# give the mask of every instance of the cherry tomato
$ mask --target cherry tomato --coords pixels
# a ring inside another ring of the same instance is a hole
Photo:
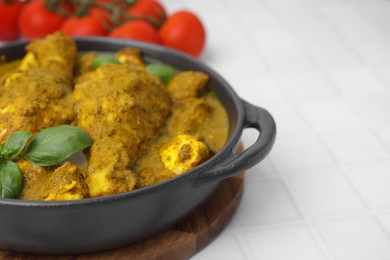
[[[164,6],[163,8],[162,4],[157,1],[153,0],[142,0],[140,1],[139,1],[134,5],[130,7],[127,11],[128,13],[137,17],[146,17],[150,16],[154,18],[158,21],[162,21],[166,16],[166,12]]]
[[[89,16],[92,16],[98,19],[103,25],[103,26],[107,33],[105,34],[108,34],[110,30],[114,27],[114,23],[111,16],[110,12],[106,10],[99,7],[91,7],[89,11]]]
[[[45,5],[43,0],[36,0],[26,4],[20,14],[19,19],[19,28],[21,33],[25,38],[30,39],[44,37],[49,34],[53,33],[59,29],[64,21],[65,21],[65,17],[47,9]]]
[[[105,10],[101,8],[95,7],[91,7],[93,8],[89,9],[89,15],[95,17],[101,21],[104,22],[108,23],[110,20],[110,14]]]
[[[0,40],[11,40],[15,39],[19,36],[18,23],[18,17],[23,6],[24,5],[20,2],[10,2],[0,1]]]
[[[199,18],[194,14],[188,11],[178,11],[167,18],[167,19],[161,27],[159,31],[159,36],[162,44],[169,47],[182,51],[195,57],[199,56],[204,48],[205,44],[206,36],[205,28]]]
[[[92,16],[87,16],[79,17],[73,16],[65,20],[60,29],[63,32],[68,35],[73,36],[102,36],[107,35],[107,30],[103,27],[103,22],[96,18]]]
[[[119,27],[113,30],[110,34],[111,37],[131,39],[134,40],[149,42],[154,43],[159,43],[158,33],[154,26],[147,22],[142,20],[134,20],[125,23]]]

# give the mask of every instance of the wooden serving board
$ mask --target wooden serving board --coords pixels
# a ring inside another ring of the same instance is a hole
[[[44,259],[59,259],[63,260],[78,259],[94,259],[108,260],[127,259],[186,259],[195,254],[214,240],[218,235],[227,225],[234,214],[240,203],[243,191],[245,174],[242,173],[222,181],[216,190],[206,203],[197,209],[186,219],[171,229],[159,235],[148,240],[125,247],[109,251],[91,254],[66,256],[54,256],[28,255],[7,251],[0,251],[0,260],[11,259],[29,259],[33,260]]]

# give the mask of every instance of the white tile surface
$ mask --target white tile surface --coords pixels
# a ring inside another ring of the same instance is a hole
[[[235,77],[233,76],[229,82],[232,86],[242,98],[251,103],[258,104],[262,104],[263,107],[267,107],[274,104],[279,103],[285,103],[285,95],[280,88],[274,77],[270,76],[262,76],[257,73],[249,72],[241,77]],[[253,95],[253,93],[261,93],[257,95]]]
[[[362,44],[363,43],[368,44],[387,43],[388,39],[385,33],[373,24],[368,18],[363,16],[359,10],[349,3],[338,3],[332,6],[328,6],[321,8],[321,9],[331,23],[335,25],[340,32],[349,42]]]
[[[247,174],[247,178],[249,182],[257,180],[266,180],[275,178],[279,178],[279,174],[276,168],[274,163],[271,158],[273,152],[271,152],[270,156],[264,159],[261,164],[259,164],[248,170],[247,169],[248,176]]]
[[[263,229],[255,231],[250,231],[244,234],[254,259],[258,259],[277,260],[281,259],[298,260],[322,260],[326,259],[320,247],[316,242],[313,235],[310,232],[307,227],[299,225],[300,226],[288,226],[283,228],[267,229]]]
[[[365,217],[360,218],[342,219],[326,222],[318,223],[319,231],[334,258],[338,260],[375,260],[390,259],[390,243],[389,238],[384,229],[375,218]]]
[[[278,134],[274,148],[264,161],[247,171],[247,181],[242,202],[231,224],[213,243],[192,258],[196,260],[220,259],[313,260],[319,259],[338,260],[390,260],[390,89],[390,0],[220,0],[216,1],[198,0],[161,0],[170,13],[182,9],[188,9],[198,14],[207,26],[207,47],[200,60],[208,64],[228,80],[241,98],[268,109],[274,116],[278,126]],[[256,137],[257,132],[243,134],[243,143],[248,147]]]
[[[301,220],[302,217],[286,187],[282,181],[278,179],[271,179],[273,180],[255,181],[247,182],[245,191],[244,192],[244,199],[237,213],[237,222],[240,227],[245,228],[249,228],[286,222],[292,222]]]
[[[314,64],[310,58],[306,56],[303,50],[298,46],[283,46],[279,47],[275,46],[259,46],[255,46],[256,50],[260,52],[261,56],[265,58],[273,73],[279,73],[283,74],[292,72],[295,73],[310,71],[314,68]]]
[[[390,164],[386,163],[387,164],[379,164],[368,167],[354,167],[348,170],[348,174],[350,178],[355,184],[357,187],[370,203],[373,207],[377,208],[390,209]]]
[[[371,125],[375,128],[380,124],[390,123],[390,113],[385,112],[390,110],[390,102],[388,102],[390,99],[390,89],[382,91],[373,91],[364,94],[350,95],[345,98],[345,102],[349,104],[361,117],[367,124]]]
[[[278,127],[278,131],[280,135],[285,136],[288,134],[291,135],[295,135],[295,136],[308,131],[310,126],[304,121],[304,118],[287,103],[283,102],[284,103],[279,103],[272,106],[272,113],[274,117]]]
[[[276,166],[280,168],[281,174],[300,174],[298,173],[310,169],[318,169],[324,167],[330,167],[336,163],[325,147],[317,138],[317,137],[308,133],[302,133],[300,134],[296,134],[293,138],[289,137],[288,139],[284,138],[280,138],[276,141],[274,149],[274,154]]]
[[[196,255],[196,258],[202,259],[208,259],[209,256],[212,255],[214,259],[220,259],[233,260],[244,259],[244,253],[242,249],[239,244],[238,239],[233,235],[222,235],[217,239],[213,242],[213,246],[206,247]]]
[[[302,176],[290,178],[289,181],[297,198],[306,211],[311,217],[315,218],[346,213],[357,212],[362,212],[367,208],[362,203],[356,192],[340,171],[330,169],[327,171],[323,170],[319,173],[314,171],[311,171]]]
[[[320,69],[327,70],[332,70],[358,67],[362,62],[361,58],[355,54],[355,53],[348,45],[341,43],[330,43],[328,44],[325,40],[325,44],[319,45],[312,45],[307,47],[307,52],[312,58],[314,62]]]
[[[331,97],[336,95],[336,91],[332,83],[328,80],[326,76],[321,73],[317,71],[306,73],[296,73],[281,75],[276,78],[276,80],[279,84],[281,89],[286,96],[291,99],[299,101],[302,100],[310,100],[314,98],[327,97]]]
[[[314,99],[300,103],[299,108],[301,112],[306,120],[311,126],[315,132],[319,133],[324,132],[333,132],[348,129],[355,130],[363,127],[363,123],[356,113],[346,104],[342,98],[339,97],[333,98],[318,99]]]
[[[332,71],[328,74],[335,83],[340,91],[345,95],[355,95],[358,93],[362,95],[372,92],[384,91],[388,88],[381,78],[376,75],[374,71],[363,67],[358,68],[347,69]]]
[[[390,124],[387,124],[382,126],[382,125],[377,127],[376,130],[376,132],[381,140],[383,141],[388,148],[390,148]]]
[[[360,56],[365,60],[367,64],[374,67],[379,66],[385,66],[389,64],[390,62],[390,54],[388,51],[388,43],[371,43],[369,44],[357,44],[356,43],[355,48]]]
[[[208,53],[201,58],[220,72],[232,85],[243,99],[267,108],[274,115],[278,128],[278,134],[274,148],[265,161],[247,171],[247,183],[242,203],[226,233],[193,259],[220,259],[225,244],[226,257],[233,256],[237,259],[293,260],[297,259],[360,260],[390,259],[390,181],[389,176],[390,170],[390,0],[251,0],[221,0],[209,5],[211,11],[200,9],[209,27]],[[190,8],[207,5],[205,0],[193,5],[189,1],[169,0],[166,4],[186,5]],[[242,136],[244,144],[249,145],[257,136],[256,131]]]
[[[380,161],[385,160],[389,160],[390,156],[387,148],[382,144],[380,139],[378,139],[376,135],[370,131],[366,130],[359,131],[342,132],[334,134],[325,134],[321,136],[322,139],[339,163],[344,164],[348,164],[370,162]]]

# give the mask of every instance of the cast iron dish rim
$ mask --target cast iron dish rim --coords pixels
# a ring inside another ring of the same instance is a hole
[[[195,178],[197,174],[202,174],[202,172],[213,168],[216,164],[223,161],[223,155],[234,149],[238,142],[243,131],[243,125],[245,112],[243,107],[242,100],[236,93],[227,81],[214,70],[203,62],[181,52],[158,45],[144,42],[103,37],[74,37],[75,43],[82,42],[102,42],[126,45],[130,47],[141,49],[141,54],[145,50],[149,50],[170,55],[173,59],[176,57],[187,60],[190,63],[194,63],[200,67],[202,71],[211,76],[217,81],[221,83],[229,94],[237,108],[237,117],[235,129],[231,133],[228,140],[224,145],[222,149],[201,165],[189,171],[169,179],[153,185],[131,191],[111,195],[67,201],[47,201],[0,198],[0,205],[10,205],[20,207],[52,208],[56,207],[83,206],[87,204],[93,204],[127,199],[130,197],[137,197],[145,194],[157,192],[161,189],[184,182],[188,179],[191,180]],[[0,50],[18,47],[23,47],[31,41],[22,40],[15,42],[0,46]],[[94,51],[93,46],[91,46],[91,51]],[[149,57],[157,60],[159,58]]]

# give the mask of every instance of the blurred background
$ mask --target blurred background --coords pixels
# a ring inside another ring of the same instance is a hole
[[[241,204],[231,224],[213,243],[196,255],[192,259],[246,259],[289,260],[318,259],[357,260],[390,259],[390,51],[390,1],[381,0],[245,0],[199,1],[164,1],[169,10],[190,8],[198,13],[206,26],[208,34],[206,49],[200,58],[224,76],[243,99],[267,109],[274,115],[278,128],[278,136],[273,150],[265,160],[247,172],[244,194]],[[247,131],[242,138],[247,147],[256,136],[256,132]]]
[[[191,258],[195,260],[218,259],[314,260],[318,259],[339,260],[390,260],[390,0],[219,0],[215,1],[197,0],[159,0],[169,16],[180,10],[188,10],[200,20],[206,31],[206,36],[195,49],[185,51],[213,68],[228,81],[240,97],[253,104],[266,108],[275,118],[278,128],[278,134],[274,148],[268,157],[258,165],[247,171],[244,194],[241,204],[231,223],[214,242]],[[255,131],[246,130],[242,138],[245,147],[250,146],[259,134]]]

